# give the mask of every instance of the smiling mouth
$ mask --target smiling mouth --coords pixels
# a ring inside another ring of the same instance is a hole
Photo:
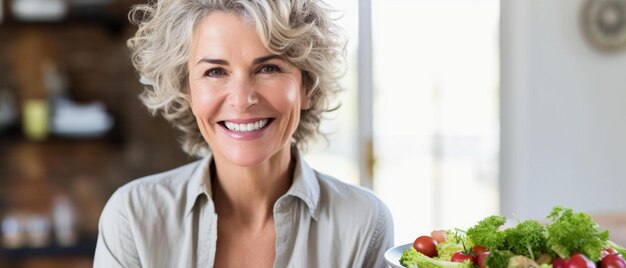
[[[260,119],[254,122],[244,123],[237,123],[230,121],[221,121],[217,123],[220,124],[220,125],[230,131],[237,132],[251,132],[260,130],[266,128],[273,120],[273,118],[263,118],[265,119]]]

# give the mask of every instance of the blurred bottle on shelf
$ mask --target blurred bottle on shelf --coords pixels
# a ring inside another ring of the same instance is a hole
[[[34,27],[23,30],[13,43],[11,49],[16,52],[10,54],[11,60],[15,68],[16,79],[19,99],[20,100],[22,115],[22,126],[24,134],[27,138],[37,141],[45,139],[48,135],[50,110],[49,105],[49,95],[46,76],[50,73],[50,69],[49,64],[42,64],[49,61],[52,62],[58,62],[58,52],[54,40],[42,29]]]
[[[27,241],[28,246],[32,248],[41,248],[47,246],[51,243],[51,237],[50,230],[51,232],[50,224],[50,220],[46,216],[42,215],[35,214],[27,217],[25,225],[26,229],[26,233]]]
[[[0,234],[2,247],[7,249],[32,248],[39,248],[49,246],[53,242],[58,245],[64,247],[71,247],[76,245],[79,239],[77,228],[77,218],[75,206],[69,197],[64,194],[60,194],[54,197],[49,213],[43,211],[35,213],[23,210],[6,214],[1,223]]]
[[[50,220],[44,214],[35,214],[14,213],[8,214],[2,219],[2,247],[8,249],[16,249],[25,247],[36,248],[45,247],[51,243],[50,226]]]
[[[22,224],[20,223],[20,219],[14,215],[9,214],[2,219],[1,228],[2,243],[2,247],[9,249],[13,249],[22,247],[25,245],[26,241]]]
[[[22,111],[23,119],[23,131],[25,136],[30,139],[35,141],[44,140],[48,135],[53,125],[51,121],[54,105],[57,99],[62,98],[65,93],[65,82],[55,62],[49,58],[44,58],[38,66],[41,76],[41,83],[34,86],[23,96],[27,97],[23,101]]]
[[[52,211],[53,213],[54,231],[56,242],[62,246],[72,246],[76,244],[78,240],[78,237],[76,229],[76,210],[70,198],[67,195],[61,194],[55,197]]]
[[[40,99],[30,99],[24,100],[22,113],[23,119],[23,131],[25,136],[30,139],[36,141],[44,140],[48,136],[49,118],[49,108],[47,99]]]

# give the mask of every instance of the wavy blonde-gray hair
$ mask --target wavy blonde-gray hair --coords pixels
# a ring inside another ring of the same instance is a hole
[[[341,30],[330,16],[330,9],[321,0],[158,0],[142,5],[134,6],[129,15],[130,20],[138,26],[137,33],[126,42],[131,51],[132,61],[140,76],[140,82],[145,86],[140,98],[154,116],[159,113],[183,133],[181,140],[183,150],[190,155],[199,156],[206,155],[210,150],[199,130],[190,106],[190,102],[187,89],[189,72],[187,66],[194,27],[203,18],[212,12],[219,11],[232,12],[255,24],[257,32],[267,49],[274,54],[281,55],[301,70],[303,75],[303,84],[310,102],[310,109],[302,110],[299,124],[293,136],[295,142],[301,149],[312,136],[320,135],[319,126],[323,114],[336,108],[331,106],[334,96],[340,91],[339,80],[343,72],[339,69],[344,58],[345,44]]]

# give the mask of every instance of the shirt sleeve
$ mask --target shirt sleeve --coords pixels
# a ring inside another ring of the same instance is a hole
[[[393,246],[394,242],[394,226],[392,216],[388,208],[381,202],[379,205],[379,210],[377,222],[375,229],[369,244],[367,254],[362,267],[387,267],[384,257],[385,251]]]
[[[128,199],[119,189],[110,199],[107,203],[100,217],[99,226],[99,230],[93,268],[142,267],[138,257],[137,250],[133,237],[132,230],[128,215]]]

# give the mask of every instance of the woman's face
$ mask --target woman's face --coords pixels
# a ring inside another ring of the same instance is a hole
[[[282,150],[289,149],[291,138],[297,127],[300,119],[300,110],[308,107],[307,100],[303,90],[301,72],[298,68],[267,50],[263,45],[253,24],[247,23],[238,15],[222,12],[214,12],[202,19],[196,26],[191,48],[191,55],[188,62],[189,74],[189,91],[191,98],[191,106],[202,135],[209,144],[214,155],[239,166],[255,166],[272,157]]]

